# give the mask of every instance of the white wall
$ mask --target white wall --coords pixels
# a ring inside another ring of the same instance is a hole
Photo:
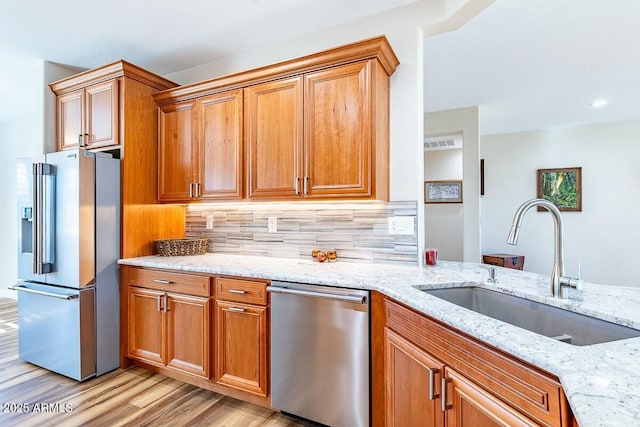
[[[464,209],[462,203],[446,203],[444,204],[425,204],[425,211],[425,236],[426,247],[433,247],[439,250],[439,259],[451,261],[463,261],[464,251]],[[432,180],[463,180],[463,148],[458,149],[436,150],[424,151],[424,171],[425,181]]]
[[[12,84],[24,87],[21,97],[20,115],[8,122],[0,123],[0,145],[3,151],[0,157],[0,204],[0,250],[0,258],[3,262],[0,272],[0,296],[16,297],[14,292],[6,291],[7,287],[17,283],[17,217],[18,213],[16,195],[16,158],[32,156],[55,150],[55,98],[46,83],[71,74],[71,70],[41,60],[30,58],[25,59],[12,61],[12,66],[17,68],[16,79]]]
[[[639,214],[640,210],[640,121],[614,123],[560,128],[539,131],[487,136],[481,137],[481,155],[485,160],[485,195],[482,200],[482,253],[503,252],[525,255],[525,270],[551,275],[553,260],[553,222],[549,214],[532,209],[524,218],[517,247],[505,243],[514,212],[521,203],[536,196],[536,169],[563,167],[582,167],[582,212],[563,212],[565,263],[569,274],[575,274],[578,262],[582,264],[583,277],[588,282],[617,285],[640,286],[635,256],[640,242]]]
[[[463,223],[463,251],[462,260],[469,262],[480,262],[480,222],[479,189],[479,113],[477,107],[464,108],[441,111],[424,114],[424,136],[436,136],[457,133],[463,134]],[[425,213],[425,223],[429,224],[431,217]],[[433,218],[435,222],[447,220],[445,218]]]
[[[386,35],[401,64],[390,78],[390,199],[394,201],[418,200],[418,218],[422,218],[424,207],[422,202],[423,176],[423,44],[422,26],[443,18],[444,9],[441,2],[422,2],[340,26],[270,48],[245,52],[166,76],[170,79],[184,84],[207,79],[312,53],[382,34]],[[420,254],[424,248],[424,223],[418,220],[418,246]]]

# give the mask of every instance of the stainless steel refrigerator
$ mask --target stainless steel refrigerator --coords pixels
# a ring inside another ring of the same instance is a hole
[[[26,361],[80,381],[105,373],[119,366],[119,279],[117,265],[120,249],[120,163],[110,155],[77,149],[52,153],[35,158],[19,159],[17,167],[18,223],[18,271],[20,282],[12,288],[18,292],[18,317],[19,357]]]

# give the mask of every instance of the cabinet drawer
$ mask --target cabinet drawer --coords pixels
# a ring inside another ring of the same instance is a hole
[[[139,268],[130,268],[127,277],[129,286],[136,286],[167,291],[176,292],[199,296],[207,297],[211,295],[210,290],[210,277],[206,276],[173,272],[161,270],[154,270]]]
[[[221,277],[216,279],[216,299],[252,304],[265,305],[267,304],[266,282],[240,279],[228,278]]]
[[[447,365],[461,373],[503,401],[545,426],[559,426],[568,423],[569,412],[561,385],[554,377],[529,364],[436,321],[393,302],[385,300],[385,310],[386,324],[394,330]]]

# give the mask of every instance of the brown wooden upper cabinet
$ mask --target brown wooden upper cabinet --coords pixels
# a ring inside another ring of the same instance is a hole
[[[389,200],[389,78],[399,63],[386,38],[381,36],[300,58],[157,93],[153,96],[161,111],[159,193],[159,201],[183,201],[236,199],[245,198],[253,200],[292,200],[304,198],[332,199],[341,198]]]
[[[88,86],[57,97],[57,113],[58,117],[57,140],[57,146],[58,150],[82,147],[93,149],[117,146],[119,142],[118,133],[118,79],[113,79],[108,81]]]
[[[223,92],[189,101],[179,102],[160,106],[159,162],[159,201],[186,201],[216,199],[242,199],[242,89]]]

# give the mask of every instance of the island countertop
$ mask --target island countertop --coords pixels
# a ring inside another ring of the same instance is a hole
[[[372,290],[378,291],[415,309],[551,373],[560,379],[574,414],[581,427],[600,426],[623,426],[640,425],[640,338],[635,338],[586,346],[573,346],[500,321],[458,306],[416,289],[471,285],[499,291],[634,328],[640,329],[640,288],[615,287],[585,283],[583,291],[572,291],[569,300],[550,297],[550,277],[522,271],[496,267],[498,283],[487,283],[489,265],[441,261],[435,266],[403,266],[344,262],[322,263],[305,260],[222,254],[206,254],[194,256],[172,257],[151,256],[119,260],[119,264],[192,272],[196,272]]]

